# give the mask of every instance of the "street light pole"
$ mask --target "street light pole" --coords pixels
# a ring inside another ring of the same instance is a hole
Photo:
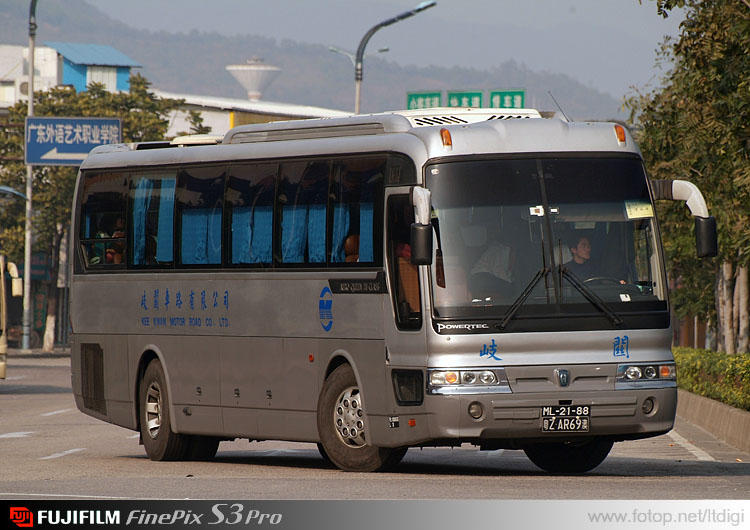
[[[31,317],[31,277],[32,233],[32,194],[33,166],[27,164],[26,195],[25,244],[24,255],[24,282],[23,305],[22,338],[22,350],[28,351],[30,347]],[[31,0],[29,18],[29,53],[28,62],[29,66],[28,87],[28,117],[34,116],[34,76],[35,36],[37,27],[35,15],[37,0]]]
[[[348,57],[354,67],[355,64],[355,54],[342,49],[338,48],[334,46],[328,46],[329,51],[339,53]],[[377,49],[377,53],[385,53],[391,50],[387,47]],[[369,56],[368,54],[363,57]]]
[[[401,20],[408,18],[437,4],[436,0],[429,0],[421,3],[411,10],[400,14],[392,18],[386,20],[372,27],[363,37],[360,42],[356,53],[355,64],[355,114],[360,114],[360,107],[361,85],[363,77],[363,60],[365,48],[368,42],[375,32],[382,28],[393,24]]]

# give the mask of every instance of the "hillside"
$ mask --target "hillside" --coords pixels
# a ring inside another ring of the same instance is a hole
[[[114,20],[80,0],[46,0],[37,7],[37,41],[40,46],[46,41],[85,42],[111,45],[143,65],[142,72],[155,86],[165,91],[242,98],[246,97],[244,90],[225,69],[226,64],[243,64],[250,56],[261,57],[266,63],[281,67],[283,71],[263,95],[263,99],[349,110],[353,108],[354,81],[352,64],[342,55],[332,53],[324,46],[250,35],[229,37],[214,33],[195,32],[185,33],[150,32],[129,27]],[[527,105],[549,110],[556,109],[547,92],[553,93],[568,115],[575,119],[597,119],[622,118],[620,104],[615,98],[591,88],[562,73],[539,72],[510,60],[487,70],[452,68],[404,66],[376,57],[369,57],[365,63],[362,102],[363,113],[405,107],[406,91],[423,90],[527,88]],[[0,44],[28,44],[28,3],[15,0],[0,0]]]

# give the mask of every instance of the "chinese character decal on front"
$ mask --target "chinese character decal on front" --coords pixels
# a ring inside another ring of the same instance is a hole
[[[503,360],[497,356],[497,345],[493,337],[489,345],[485,344],[483,346],[478,355],[481,357],[489,356],[488,357],[498,361]]]
[[[624,357],[629,359],[629,336],[625,335],[621,337],[615,337],[613,344],[613,357]]]

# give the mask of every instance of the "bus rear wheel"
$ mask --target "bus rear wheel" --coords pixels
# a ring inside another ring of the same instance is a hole
[[[172,432],[170,421],[170,403],[164,370],[159,360],[154,359],[148,365],[140,384],[139,391],[139,411],[141,435],[147,455],[151,460],[160,461],[182,460],[186,457],[190,446],[190,437]]]
[[[368,445],[364,419],[365,414],[363,402],[354,373],[350,365],[344,364],[334,370],[325,381],[319,398],[317,414],[317,424],[322,447],[329,460],[339,468],[346,471],[363,472],[380,471],[389,469],[398,464],[406,453],[408,448],[385,448]]]
[[[526,455],[535,465],[544,470],[553,473],[584,473],[593,469],[603,462],[609,453],[613,445],[613,441],[599,438],[593,439],[581,442],[549,443],[537,444],[523,448]]]

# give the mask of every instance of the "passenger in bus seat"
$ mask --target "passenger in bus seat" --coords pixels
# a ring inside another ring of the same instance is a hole
[[[359,253],[360,239],[358,234],[349,234],[345,240],[344,244],[345,262],[359,262]]]
[[[479,258],[470,271],[469,288],[473,297],[482,297],[494,294],[503,298],[515,295],[513,283],[514,279],[514,269],[516,261],[516,252],[510,245],[503,242],[499,229],[495,229],[495,237],[491,240],[483,254]]]

